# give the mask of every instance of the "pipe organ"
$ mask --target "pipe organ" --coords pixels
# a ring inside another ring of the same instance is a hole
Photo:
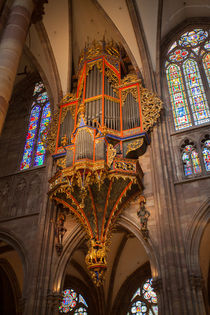
[[[108,244],[111,238],[111,232],[122,209],[129,201],[131,197],[142,192],[143,188],[142,180],[143,174],[137,157],[145,153],[149,141],[149,133],[159,116],[162,104],[157,96],[143,87],[141,81],[132,73],[123,78],[121,74],[120,49],[115,43],[94,43],[94,44],[84,50],[80,58],[77,90],[75,94],[68,94],[63,98],[58,112],[54,116],[48,132],[47,145],[52,154],[57,166],[55,174],[50,180],[49,196],[67,211],[71,212],[83,226],[89,239],[89,250],[86,257],[86,264],[96,285],[102,284],[107,266],[107,252]]]

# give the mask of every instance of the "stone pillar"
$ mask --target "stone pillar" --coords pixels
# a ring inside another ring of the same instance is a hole
[[[30,22],[32,13],[34,8],[33,0],[15,0],[11,8],[8,20],[5,26],[2,36],[0,44],[0,133],[1,133],[6,116],[8,108],[8,104],[12,93],[13,86],[21,56]]]

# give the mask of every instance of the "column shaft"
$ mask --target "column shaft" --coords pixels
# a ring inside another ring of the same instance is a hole
[[[3,126],[6,116],[8,108],[8,104],[11,96],[15,78],[18,67],[22,53],[27,33],[30,23],[31,15],[34,8],[33,0],[15,0],[13,4],[4,30],[2,36],[0,44],[0,133],[2,130]]]

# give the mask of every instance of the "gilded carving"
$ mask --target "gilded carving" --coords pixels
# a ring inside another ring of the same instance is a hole
[[[139,148],[143,145],[144,141],[142,138],[140,139],[138,139],[133,141],[127,145],[127,148],[126,155],[130,152]]]
[[[131,93],[134,98],[136,101],[137,103],[138,101],[138,93],[137,86],[134,86],[134,87],[123,89],[121,90],[121,94],[122,106],[123,106],[128,94]]]
[[[145,88],[141,87],[140,93],[141,101],[142,116],[143,122],[143,128],[146,132],[147,131],[153,127],[153,126],[157,121],[160,116],[160,112],[162,108],[162,104],[163,104],[159,97],[157,95]]]
[[[61,105],[72,102],[77,101],[77,99],[75,95],[71,93],[67,93],[63,98],[60,103],[60,105]]]
[[[64,169],[66,166],[66,157],[62,158],[61,158],[57,160],[57,166],[62,169]]]
[[[131,84],[141,83],[141,79],[138,79],[137,75],[132,73],[127,75],[121,80],[121,85],[118,87],[124,87]]]
[[[103,41],[101,42],[93,41],[92,43],[88,43],[82,53],[80,57],[79,66],[80,69],[85,60],[92,59],[101,55],[106,55],[120,57],[119,47],[120,46],[112,41],[108,42]]]
[[[55,152],[56,142],[58,128],[59,112],[60,111],[56,111],[52,117],[51,120],[50,124],[48,125],[48,129],[47,133],[46,142],[44,144],[46,147],[49,152],[50,150],[50,153],[54,153]]]
[[[116,155],[116,148],[115,150],[112,144],[108,144],[107,149],[107,164],[110,169],[111,165],[112,164],[114,159]]]
[[[66,134],[61,138],[61,144],[63,147],[67,145],[69,141],[68,142],[68,138]]]

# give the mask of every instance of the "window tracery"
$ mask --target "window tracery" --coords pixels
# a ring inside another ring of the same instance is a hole
[[[46,128],[50,121],[51,114],[50,105],[47,93],[42,82],[37,82],[35,86],[33,94],[33,100],[29,122],[27,135],[21,164],[20,169],[21,170],[27,169],[34,166],[38,166],[43,165],[45,156],[45,150],[43,142],[44,132],[45,128]]]
[[[181,147],[182,155],[182,159],[184,170],[184,175],[187,176],[191,176],[200,174],[202,170],[201,167],[199,156],[195,146],[193,143],[194,142],[189,142],[189,140],[186,140],[184,144]]]
[[[210,112],[206,95],[208,91],[210,84],[210,31],[202,28],[196,28],[182,34],[170,47],[167,54],[165,65],[166,76],[168,85],[169,93],[173,111],[174,122],[176,130],[187,128],[193,125],[198,125],[210,122]]]
[[[152,279],[147,279],[137,290],[134,294],[131,300],[131,305],[129,310],[126,315],[158,315],[157,296],[152,286]]]
[[[62,313],[66,313],[74,315],[88,315],[88,305],[83,296],[72,289],[67,289],[62,292],[62,300],[59,307],[59,312]]]

